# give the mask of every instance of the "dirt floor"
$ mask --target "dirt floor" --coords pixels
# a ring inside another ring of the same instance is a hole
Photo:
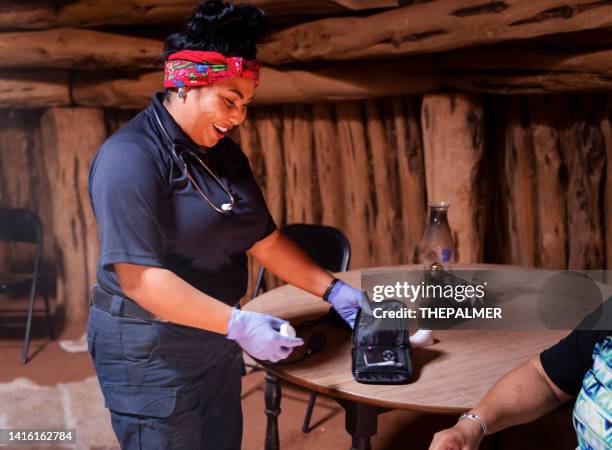
[[[41,321],[36,321],[35,337],[31,346],[31,359],[25,367],[19,360],[22,342],[22,330],[10,331],[0,328],[0,428],[77,428],[77,444],[72,446],[0,446],[19,450],[40,448],[118,449],[88,353],[74,354],[64,352],[59,346],[57,340],[52,342],[45,336]],[[301,426],[310,392],[284,382],[279,425],[282,450],[349,449],[350,439],[344,428],[344,412],[333,399],[319,396],[312,419],[313,430],[302,434]],[[427,449],[434,433],[453,424],[457,417],[420,414],[401,411],[383,413],[379,418],[378,433],[372,442],[375,450],[396,450]],[[502,449],[533,450],[574,449],[576,445],[571,422],[571,409],[567,407],[550,414],[534,423],[505,431],[502,436]],[[243,450],[263,450],[266,421],[264,413],[263,372],[257,371],[246,375],[243,380],[244,435]],[[85,324],[71,324],[61,331],[59,339],[72,339],[82,335]],[[481,448],[488,449],[490,444],[487,438]]]

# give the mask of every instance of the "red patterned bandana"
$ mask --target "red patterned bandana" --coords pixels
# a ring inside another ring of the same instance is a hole
[[[188,50],[184,50],[171,54],[165,64],[164,87],[171,88],[208,85],[235,76],[254,79],[257,85],[259,81],[259,72],[261,67],[256,60],[246,60],[241,57],[225,57],[222,53]]]

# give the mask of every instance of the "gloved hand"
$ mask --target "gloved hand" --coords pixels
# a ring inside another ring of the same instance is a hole
[[[259,313],[240,310],[236,308],[232,308],[232,313],[228,325],[228,331],[227,338],[234,340],[239,344],[241,348],[254,358],[261,360],[267,360],[271,362],[276,362],[287,357],[291,354],[293,348],[305,344],[301,338],[294,338],[283,336],[279,333],[280,326],[287,321],[268,315]]]
[[[340,280],[338,280],[332,288],[327,298],[327,300],[344,320],[353,328],[354,328],[356,318],[358,310],[362,305],[362,301],[365,297],[364,292],[349,285]]]

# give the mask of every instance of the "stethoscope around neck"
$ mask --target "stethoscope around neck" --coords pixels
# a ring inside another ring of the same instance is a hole
[[[228,215],[235,205],[235,199],[229,190],[224,184],[206,164],[202,160],[199,156],[196,151],[188,149],[183,150],[179,155],[176,150],[176,144],[169,135],[154,107],[151,108],[155,119],[161,131],[165,138],[170,144],[170,153],[175,162],[178,164],[184,174],[191,182],[194,187],[206,202],[216,211],[221,214]],[[223,203],[219,206],[215,205],[203,191],[189,171],[186,160],[181,156],[185,152],[197,160],[200,164],[217,184],[223,189],[230,202]]]

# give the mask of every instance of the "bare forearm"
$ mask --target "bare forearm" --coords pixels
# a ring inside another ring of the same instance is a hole
[[[231,313],[231,307],[209,296],[198,290],[167,269],[120,263],[115,266],[121,287],[125,294],[151,313],[174,323],[193,327],[223,334],[227,334],[227,326]]]
[[[526,362],[500,379],[491,389],[472,412],[481,417],[487,425],[490,434],[508,427],[533,421],[554,409],[571,397],[555,387],[545,374],[537,357]]]
[[[316,296],[322,296],[333,277],[325,270],[312,261],[305,252],[288,238],[277,231],[256,244],[248,252],[253,256],[267,269],[286,282],[305,290]]]

